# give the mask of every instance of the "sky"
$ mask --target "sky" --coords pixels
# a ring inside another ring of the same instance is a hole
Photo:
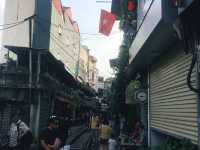
[[[99,70],[99,74],[100,76],[104,76],[106,78],[112,76],[113,71],[110,67],[109,63],[109,59],[116,58],[118,55],[119,47],[121,43],[122,35],[122,34],[119,30],[118,25],[119,25],[118,21],[116,21],[113,27],[113,29],[109,37],[103,35],[99,33],[98,34],[99,28],[99,23],[100,13],[101,9],[106,9],[104,10],[110,11],[111,3],[97,3],[96,0],[62,0],[62,3],[64,6],[71,7],[73,16],[73,19],[78,22],[80,30],[81,36],[81,43],[86,46],[90,49],[90,53],[97,58],[98,62],[97,63],[97,67]],[[103,0],[106,1],[112,1],[110,0]]]

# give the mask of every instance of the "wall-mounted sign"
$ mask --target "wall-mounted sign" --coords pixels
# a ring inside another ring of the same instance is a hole
[[[143,102],[147,100],[147,94],[146,90],[140,89],[136,91],[135,94],[135,100],[138,101]]]

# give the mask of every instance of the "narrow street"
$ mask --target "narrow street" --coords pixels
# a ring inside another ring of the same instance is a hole
[[[0,0],[0,150],[200,150],[200,13],[200,0]]]

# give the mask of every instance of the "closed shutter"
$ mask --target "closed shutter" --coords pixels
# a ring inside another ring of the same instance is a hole
[[[190,54],[184,54],[184,52],[179,50],[180,51],[175,51],[168,54],[164,56],[158,64],[154,65],[150,73],[150,94],[151,100],[150,98],[151,122],[151,127],[179,137],[183,137],[189,139],[194,143],[197,143],[198,136],[197,117],[197,96],[194,92],[190,91],[187,85],[187,76],[191,61],[192,57]],[[192,78],[193,85],[195,85],[196,75],[196,71],[193,71]]]

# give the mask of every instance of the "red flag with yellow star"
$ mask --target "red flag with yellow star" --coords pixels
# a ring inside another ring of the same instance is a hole
[[[99,28],[99,32],[107,36],[109,36],[111,32],[113,25],[116,19],[115,15],[114,15],[111,13],[107,11],[102,9],[101,12],[100,21]]]

